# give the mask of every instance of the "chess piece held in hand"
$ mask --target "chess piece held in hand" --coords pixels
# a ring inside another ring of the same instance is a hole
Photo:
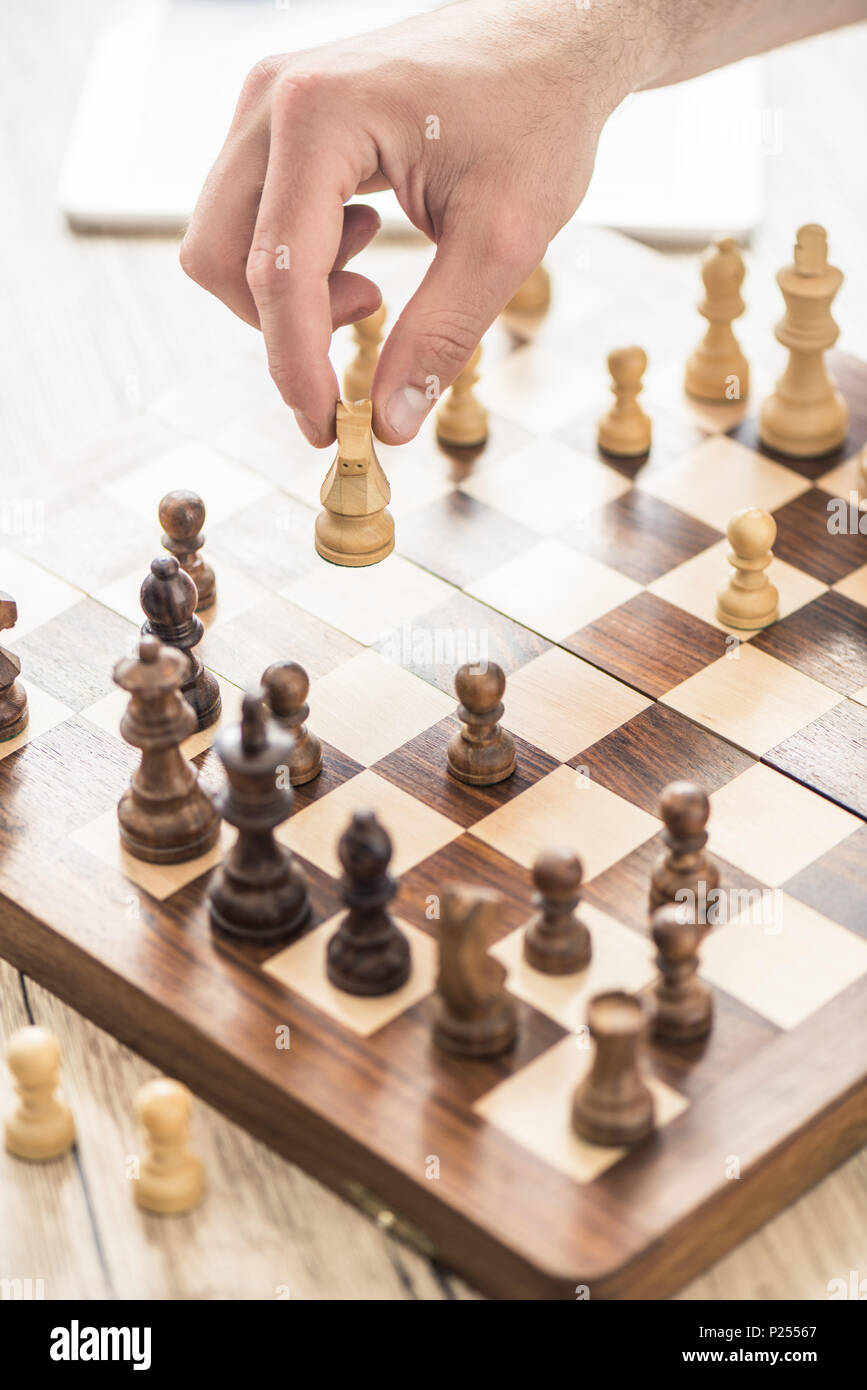
[[[0,742],[16,737],[28,724],[28,705],[26,691],[17,679],[21,669],[21,663],[18,657],[0,646]],[[15,599],[0,590],[0,631],[11,629],[17,621],[17,607]]]
[[[703,258],[701,272],[706,295],[697,307],[708,322],[708,328],[701,343],[688,359],[685,375],[685,391],[698,399],[722,404],[747,398],[749,388],[749,367],[732,329],[732,320],[743,314],[745,306],[740,291],[745,273],[744,263],[736,242],[730,237],[717,237]]]
[[[572,1125],[578,1136],[591,1143],[606,1146],[633,1145],[645,1138],[655,1128],[655,1108],[653,1096],[642,1075],[638,1058],[649,1024],[649,1011],[640,999],[628,993],[613,991],[594,996],[588,1003],[588,1027],[595,1046],[595,1054],[589,1070],[575,1090],[572,1109]]]
[[[502,908],[502,899],[491,891],[450,884],[441,895],[440,944],[440,961],[433,1029],[434,1042],[444,1051],[468,1058],[493,1058],[508,1050],[514,1043],[517,1032],[517,1020],[514,1002],[505,990],[506,969],[488,951]]]
[[[727,534],[731,550],[727,558],[733,570],[717,591],[716,617],[727,626],[742,629],[757,629],[767,626],[777,618],[779,607],[779,594],[765,572],[773,560],[772,547],[776,538],[776,522],[771,514],[757,507],[750,507],[735,514],[729,523]]]
[[[343,381],[343,400],[348,401],[359,401],[369,398],[378,361],[386,316],[386,305],[382,303],[372,314],[354,323],[352,330],[357,347],[357,354],[346,370]]]
[[[798,230],[793,262],[778,273],[777,280],[785,299],[786,311],[774,330],[778,341],[789,350],[789,361],[773,392],[762,405],[759,420],[759,438],[766,445],[784,455],[797,458],[820,457],[836,450],[845,442],[848,426],[848,408],[827,370],[823,355],[836,341],[839,331],[831,313],[831,305],[844,279],[839,269],[828,264],[827,234],[821,226],[809,223]]]
[[[43,1161],[63,1156],[75,1142],[75,1124],[69,1107],[58,1093],[60,1077],[60,1048],[54,1035],[41,1027],[32,1026],[19,1029],[9,1041],[7,1059],[17,1094],[17,1101],[5,1120],[4,1137],[7,1150],[18,1157],[35,1161]]]
[[[160,1214],[177,1214],[186,1212],[198,1204],[204,1195],[204,1175],[201,1161],[188,1147],[191,1094],[178,1080],[159,1078],[143,1085],[136,1094],[135,1109],[145,1142],[145,1152],[133,1190],[137,1204],[145,1210]]]
[[[195,493],[187,490],[176,490],[165,494],[159,505],[159,520],[163,530],[161,541],[163,547],[176,557],[181,567],[195,583],[198,597],[196,611],[201,612],[213,606],[216,600],[216,583],[213,569],[199,554],[205,539],[202,530],[205,519],[204,501]]]
[[[375,564],[386,558],[394,548],[394,521],[387,507],[391,494],[389,485],[373,447],[371,401],[337,402],[337,455],[323,483],[320,494],[323,509],[315,519],[315,549],[326,560],[342,566],[359,567]]]
[[[591,942],[589,930],[574,914],[580,900],[583,872],[580,859],[567,849],[554,849],[539,854],[533,866],[533,879],[537,891],[535,901],[541,910],[527,928],[524,937],[524,956],[530,966],[544,973],[555,975],[569,974],[585,969],[591,960]]]
[[[642,388],[642,379],[647,367],[647,356],[642,347],[633,346],[611,351],[607,360],[612,381],[611,388],[615,397],[614,403],[598,422],[598,449],[613,456],[629,458],[643,456],[650,451],[652,435],[651,420],[637,401]]]
[[[455,678],[455,691],[460,702],[456,712],[463,727],[450,738],[447,751],[448,772],[462,782],[473,785],[493,785],[509,777],[516,768],[516,752],[513,736],[498,723],[504,712],[502,700],[506,685],[505,675],[497,663],[489,662],[482,668],[466,664],[459,668]]]

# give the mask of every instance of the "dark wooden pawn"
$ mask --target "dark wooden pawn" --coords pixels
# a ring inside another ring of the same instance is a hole
[[[443,1051],[469,1058],[493,1058],[506,1051],[514,1044],[517,1028],[515,1003],[505,990],[506,971],[502,964],[488,953],[488,946],[502,917],[502,898],[491,891],[451,884],[441,895],[439,974],[434,1009],[433,1039]]]
[[[216,843],[220,826],[219,814],[205,791],[199,786],[197,770],[181,756],[180,745],[196,728],[195,714],[179,693],[187,665],[184,655],[149,635],[140,639],[137,655],[117,662],[113,678],[131,697],[119,727],[125,740],[143,751],[140,763],[118,805],[120,837],[124,848],[138,859],[156,863],[181,863],[202,855]]]
[[[263,674],[262,685],[266,700],[273,717],[294,736],[294,742],[289,763],[290,781],[293,786],[303,785],[317,777],[322,770],[322,748],[320,740],[308,731],[305,721],[310,713],[307,698],[309,691],[309,677],[298,663],[285,661],[271,664]]]
[[[202,530],[205,519],[205,505],[197,493],[180,489],[166,493],[159,505],[159,520],[163,530],[161,543],[178,561],[181,567],[190,577],[196,586],[198,597],[195,611],[203,611],[213,606],[216,600],[216,582],[213,568],[198,554],[205,540]]]
[[[198,730],[206,729],[216,722],[222,710],[219,685],[215,677],[205,669],[194,651],[203,634],[203,625],[195,613],[197,594],[195,584],[180,566],[176,558],[167,556],[154,560],[141,587],[140,601],[147,620],[142,628],[143,635],[151,634],[182,652],[187,660],[187,671],[181,686],[181,692],[196,714]]]
[[[248,692],[243,699],[241,724],[221,730],[213,745],[226,770],[228,786],[215,797],[217,809],[226,821],[238,829],[238,839],[228,853],[209,891],[210,922],[216,932],[256,944],[264,944],[287,938],[299,931],[311,914],[307,882],[289,850],[276,841],[273,830],[290,816],[293,798],[292,789],[278,773],[288,762],[292,737],[266,717],[262,695]]]
[[[356,811],[338,843],[338,856],[344,871],[340,885],[342,898],[348,910],[328,943],[326,965],[328,978],[337,988],[354,995],[375,996],[387,994],[399,989],[408,979],[411,963],[409,942],[386,908],[398,889],[388,869],[392,854],[392,844],[389,836],[372,811]]]
[[[682,904],[668,903],[657,909],[651,920],[651,933],[657,948],[656,962],[660,970],[660,976],[653,989],[655,1012],[653,1030],[655,1037],[676,1042],[691,1042],[703,1038],[710,1032],[713,1018],[713,997],[709,987],[697,977],[699,962],[698,949],[705,932],[692,913]]]
[[[447,755],[449,773],[460,781],[474,785],[493,785],[503,780],[514,772],[516,764],[515,744],[511,734],[500,727],[499,721],[504,713],[502,698],[507,684],[502,670],[496,663],[488,663],[484,669],[464,664],[455,676],[455,690],[460,703],[456,712],[463,728],[450,739]]]
[[[20,734],[28,723],[28,708],[26,691],[17,679],[21,669],[21,663],[19,657],[0,646],[0,741],[6,741]],[[17,606],[15,600],[0,590],[0,631],[11,629],[17,621]]]
[[[703,789],[688,781],[673,782],[665,787],[660,797],[659,814],[665,825],[663,838],[668,848],[657,860],[652,872],[649,902],[650,913],[665,903],[676,901],[679,893],[688,892],[694,895],[695,911],[699,912],[701,903],[706,903],[708,894],[719,886],[719,871],[715,862],[705,849],[708,837],[706,828],[710,812],[709,800]]]
[[[541,910],[528,926],[524,936],[524,957],[530,965],[541,972],[554,975],[568,974],[585,969],[591,960],[591,941],[589,929],[573,915],[580,900],[583,871],[579,858],[567,849],[554,849],[540,854],[534,863],[533,878],[537,892],[534,901]]]
[[[595,1044],[595,1054],[589,1071],[575,1089],[572,1108],[572,1125],[578,1136],[591,1143],[607,1146],[633,1145],[646,1137],[655,1127],[655,1109],[653,1096],[642,1075],[639,1065],[639,1050],[647,1032],[649,1017],[647,1009],[639,998],[624,992],[614,991],[596,995],[589,1001],[587,1019],[591,1036]]]

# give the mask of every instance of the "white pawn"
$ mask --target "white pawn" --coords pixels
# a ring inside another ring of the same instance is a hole
[[[647,355],[638,345],[612,351],[608,356],[607,362],[612,381],[611,388],[615,397],[614,405],[600,418],[598,429],[598,447],[613,456],[636,457],[649,453],[651,445],[651,421],[637,401],[642,388],[642,379],[647,367]]]
[[[342,399],[351,402],[369,398],[371,394],[371,388],[378,361],[380,345],[384,336],[383,329],[386,316],[386,307],[383,302],[374,313],[353,324],[353,333],[358,349],[357,354],[346,370],[344,377]]]
[[[478,446],[484,443],[488,434],[488,417],[486,409],[474,394],[473,387],[478,379],[478,366],[482,349],[480,343],[467,363],[458,375],[436,414],[436,435],[440,442],[451,446],[466,447]]]
[[[10,1041],[7,1058],[18,1095],[17,1104],[6,1119],[4,1132],[5,1146],[13,1155],[30,1160],[46,1160],[63,1156],[75,1142],[75,1124],[70,1108],[57,1093],[60,1079],[60,1050],[56,1037],[42,1027],[30,1026],[18,1030]]]
[[[779,594],[765,573],[773,558],[772,547],[776,537],[776,523],[769,513],[756,506],[736,513],[729,523],[727,534],[731,549],[728,559],[733,568],[729,577],[717,591],[716,617],[727,626],[746,629],[762,628],[774,621],[778,612]]]
[[[135,1106],[136,1115],[144,1131],[145,1154],[134,1190],[137,1204],[148,1211],[164,1214],[185,1212],[195,1206],[202,1198],[204,1191],[204,1177],[201,1160],[188,1149],[189,1122],[191,1111],[191,1094],[180,1082],[167,1078],[159,1078],[143,1085],[136,1095]]]
[[[506,312],[533,315],[541,315],[548,309],[551,297],[550,277],[545,265],[541,262],[516,292],[506,306]]]

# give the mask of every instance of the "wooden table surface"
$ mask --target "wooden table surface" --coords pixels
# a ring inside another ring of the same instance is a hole
[[[21,1164],[0,1150],[0,1278],[42,1279],[45,1298],[466,1299],[478,1296],[458,1279],[394,1240],[357,1211],[199,1102],[193,1132],[209,1178],[208,1200],[195,1215],[169,1220],[146,1216],[133,1207],[123,1170],[138,1143],[131,1111],[132,1094],[154,1069],[37,985],[0,961],[0,1040],[29,1021],[50,1027],[61,1040],[65,1091],[77,1117],[79,1142],[73,1155],[46,1166]],[[81,237],[67,231],[55,208],[56,177],[87,57],[105,0],[6,0],[0,15],[0,182],[5,194],[4,243],[0,277],[0,472],[24,469],[44,454],[70,453],[178,382],[224,363],[251,332],[180,274],[175,243],[165,238]],[[769,111],[780,112],[781,147],[768,157],[768,212],[749,254],[748,298],[752,307],[778,304],[773,274],[788,256],[796,226],[813,219],[828,226],[833,259],[848,276],[835,310],[847,349],[867,358],[867,256],[863,247],[867,195],[855,176],[867,134],[863,86],[867,27],[780,50],[769,61]],[[867,1149],[685,1289],[680,1297],[698,1299],[826,1298],[828,1280],[867,1273]],[[8,1076],[1,1069],[0,1110],[9,1102]]]

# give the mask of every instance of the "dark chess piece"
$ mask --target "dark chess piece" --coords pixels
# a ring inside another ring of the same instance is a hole
[[[320,740],[308,731],[305,722],[309,714],[307,699],[309,691],[309,677],[298,663],[285,661],[271,664],[262,675],[262,687],[273,718],[293,735],[294,741],[289,763],[290,781],[293,786],[303,785],[317,777],[322,768],[322,748]]]
[[[487,951],[502,911],[502,899],[493,892],[451,884],[441,895],[440,961],[433,1029],[434,1042],[445,1051],[469,1058],[493,1058],[508,1050],[516,1040],[517,1027],[515,1004],[505,990],[506,969]]]
[[[288,763],[292,738],[265,716],[264,701],[260,694],[247,693],[243,699],[241,724],[221,730],[213,744],[226,770],[228,786],[215,797],[216,807],[224,819],[239,830],[238,838],[228,853],[209,891],[210,921],[215,931],[256,944],[267,944],[296,934],[310,916],[310,904],[306,881],[289,850],[277,843],[273,830],[291,815],[293,793],[278,773]]]
[[[531,966],[544,973],[555,975],[569,974],[585,969],[591,960],[591,941],[589,929],[573,914],[580,900],[583,871],[579,858],[567,849],[554,849],[540,854],[534,863],[533,878],[537,891],[534,901],[541,910],[529,925],[524,936],[524,957]]]
[[[114,679],[131,697],[120,726],[125,741],[142,750],[142,759],[117,807],[122,845],[136,858],[155,863],[178,863],[201,856],[217,842],[220,825],[218,813],[205,791],[199,786],[197,771],[180,753],[180,745],[196,728],[195,714],[179,692],[188,665],[183,654],[147,635],[140,640],[137,656],[119,660],[114,669]]]
[[[28,724],[28,708],[26,691],[17,679],[21,669],[21,663],[18,657],[0,646],[0,742],[16,737]],[[0,631],[11,629],[17,621],[17,606],[15,600],[0,590]]]
[[[682,904],[668,903],[658,909],[651,918],[651,933],[657,948],[657,961],[661,974],[653,989],[654,1013],[653,1032],[656,1037],[676,1042],[691,1042],[703,1038],[710,1032],[713,1018],[713,996],[707,985],[697,977],[699,961],[698,949],[706,930],[695,922],[694,915]]]
[[[648,1028],[648,1014],[641,1000],[625,992],[614,991],[595,995],[588,1003],[588,1025],[597,1049],[590,1070],[578,1085],[573,1096],[572,1121],[574,1131],[588,1142],[606,1146],[632,1145],[645,1138],[655,1127],[654,1099],[639,1069],[637,1052]]]
[[[344,871],[341,881],[341,895],[348,909],[327,945],[327,975],[332,984],[352,995],[379,996],[398,990],[409,977],[411,962],[409,942],[386,909],[398,888],[388,869],[392,854],[391,839],[372,811],[356,811],[338,844],[338,856]]]
[[[498,665],[491,662],[483,669],[464,664],[455,676],[455,690],[460,703],[456,712],[464,727],[450,738],[448,749],[448,771],[458,780],[473,785],[493,785],[503,780],[514,772],[516,764],[515,744],[511,734],[500,727],[499,721],[504,713],[502,699],[506,684],[505,675]]]
[[[714,860],[705,851],[708,836],[706,828],[711,808],[707,795],[699,786],[687,781],[678,781],[665,786],[660,798],[659,814],[666,826],[662,836],[668,848],[657,860],[652,872],[649,905],[651,913],[666,902],[683,901],[676,895],[687,892],[693,895],[693,914],[699,913],[709,894],[719,886],[719,870]]]
[[[196,714],[198,730],[206,729],[216,722],[222,710],[219,685],[215,677],[203,667],[194,650],[203,635],[203,624],[194,612],[198,594],[195,585],[174,556],[155,559],[141,587],[140,602],[147,619],[141,630],[144,635],[151,634],[183,653],[187,660],[187,673],[181,685],[181,692]]]
[[[205,519],[205,505],[197,493],[180,489],[166,493],[159,505],[159,520],[163,530],[161,543],[178,561],[181,567],[190,577],[196,586],[198,597],[195,611],[203,611],[213,606],[216,600],[216,582],[213,568],[198,554],[205,540],[202,530]]]

